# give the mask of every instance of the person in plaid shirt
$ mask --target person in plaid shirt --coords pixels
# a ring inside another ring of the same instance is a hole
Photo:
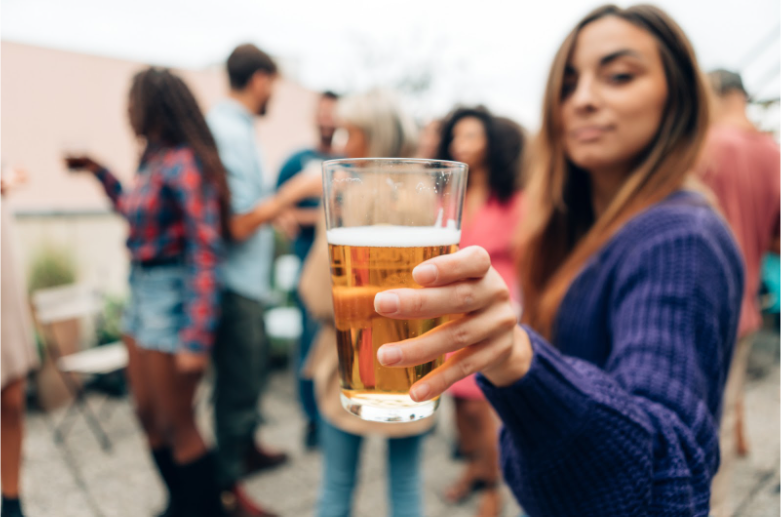
[[[130,358],[128,373],[139,419],[146,433],[155,463],[169,491],[169,503],[163,515],[169,517],[214,517],[224,515],[219,490],[216,483],[214,458],[201,437],[194,419],[193,398],[196,387],[207,365],[219,316],[220,274],[228,228],[229,193],[225,170],[219,158],[214,140],[194,97],[182,79],[167,70],[150,68],[136,74],[131,87],[128,112],[134,132],[147,141],[132,188],[125,188],[108,169],[87,156],[74,156],[66,159],[69,169],[88,169],[100,181],[116,209],[129,223],[128,247],[132,261],[130,280],[131,298],[124,317],[124,330]]]
[[[202,362],[213,343],[213,332],[218,316],[217,294],[218,290],[217,267],[223,248],[219,227],[219,200],[213,188],[205,183],[197,159],[190,147],[182,146],[168,148],[160,146],[149,148],[143,157],[132,189],[124,191],[122,185],[108,169],[100,167],[95,173],[115,207],[129,222],[129,235],[127,245],[134,263],[149,266],[183,263],[187,271],[183,312],[184,320],[179,333],[179,344],[183,353],[177,356],[177,362]],[[195,358],[184,360],[185,354],[195,354]],[[181,364],[186,371],[194,365]]]

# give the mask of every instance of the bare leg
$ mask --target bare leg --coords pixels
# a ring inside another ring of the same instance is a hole
[[[126,374],[134,402],[136,415],[146,435],[150,448],[156,450],[168,445],[161,429],[161,422],[157,421],[152,387],[150,381],[149,351],[144,350],[137,347],[135,341],[131,336],[125,335],[123,339],[128,351],[129,361]]]
[[[737,401],[735,405],[736,421],[735,420],[736,431],[736,447],[738,456],[743,457],[747,456],[750,452],[750,448],[745,428],[745,421],[744,398],[743,393],[740,393]]]
[[[176,369],[175,355],[150,351],[149,354],[152,384],[155,390],[156,410],[158,415],[164,423],[165,436],[169,437],[173,452],[173,458],[180,483],[180,492],[177,502],[180,514],[190,516],[211,516],[222,515],[223,505],[217,484],[214,457],[209,453],[196,425],[193,403],[194,394],[201,375],[183,375]]]
[[[165,515],[175,513],[180,490],[180,484],[174,463],[171,445],[163,430],[163,424],[156,410],[155,392],[153,387],[150,360],[151,352],[138,347],[132,337],[127,335],[122,337],[128,350],[129,361],[126,374],[134,401],[136,415],[146,435],[152,458],[160,476],[168,491]]]
[[[501,496],[499,491],[500,469],[499,460],[498,437],[499,420],[489,403],[484,400],[474,401],[474,412],[479,424],[479,443],[475,460],[478,479],[483,481],[486,488],[481,501],[477,516],[482,517],[497,517],[501,511]]]
[[[199,458],[206,453],[206,447],[196,425],[193,404],[194,396],[200,377],[183,375],[177,370],[174,355],[153,351],[148,351],[152,383],[156,397],[156,415],[158,420],[164,422],[164,427],[166,434],[173,449],[174,458],[178,464],[186,464]]]
[[[469,401],[460,397],[455,397],[455,415],[457,434],[457,445],[460,453],[467,458],[474,454],[477,440],[474,424],[471,420],[468,408],[464,408],[469,405]]]
[[[2,495],[7,498],[14,499],[19,498],[19,479],[22,451],[23,426],[25,405],[25,379],[22,378],[13,382],[3,389],[0,402],[1,411],[0,418],[0,452],[2,459],[0,476],[2,484]]]
[[[483,437],[484,432],[484,412],[483,405],[488,403],[480,400],[457,399],[457,422],[460,418],[459,428],[462,438],[462,445],[467,445],[469,452],[468,461],[461,477],[446,491],[445,498],[451,502],[459,502],[467,498],[471,493],[476,483],[483,482],[492,482],[484,478],[486,468],[480,458],[484,453]]]

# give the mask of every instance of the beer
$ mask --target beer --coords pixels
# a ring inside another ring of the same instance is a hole
[[[397,288],[419,288],[412,278],[412,269],[428,259],[457,251],[460,233],[456,228],[377,225],[330,229],[327,233],[330,255],[339,365],[343,405],[366,420],[401,421],[415,420],[431,415],[438,405],[438,399],[417,404],[409,396],[409,389],[414,383],[443,363],[444,356],[422,365],[405,368],[384,367],[377,361],[377,351],[382,345],[420,336],[446,321],[446,317],[415,320],[395,320],[379,316],[374,309],[374,296],[381,291]]]
[[[376,293],[395,288],[421,288],[412,279],[412,270],[421,263],[438,256],[455,252],[460,239],[460,221],[467,176],[467,165],[458,162],[395,158],[367,158],[361,159],[329,160],[323,163],[324,208],[330,256],[342,406],[361,419],[380,422],[408,422],[431,416],[439,405],[439,399],[416,403],[409,396],[410,387],[442,364],[445,358],[439,357],[425,364],[406,368],[382,367],[377,360],[377,352],[383,345],[419,337],[447,321],[451,316],[425,319],[399,320],[382,317],[373,310]]]

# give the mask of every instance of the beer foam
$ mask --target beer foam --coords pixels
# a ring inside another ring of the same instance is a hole
[[[411,247],[442,246],[457,245],[460,241],[461,232],[452,225],[445,227],[419,227],[388,225],[339,228],[332,229],[327,231],[327,240],[329,244],[347,246],[392,247],[402,248]]]

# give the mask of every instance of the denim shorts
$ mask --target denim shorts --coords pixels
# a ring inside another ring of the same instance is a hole
[[[185,322],[184,308],[185,290],[185,269],[183,265],[173,264],[146,268],[136,265],[132,265],[130,277],[130,299],[123,316],[123,331],[134,338],[139,348],[173,354],[179,350],[180,334]]]

